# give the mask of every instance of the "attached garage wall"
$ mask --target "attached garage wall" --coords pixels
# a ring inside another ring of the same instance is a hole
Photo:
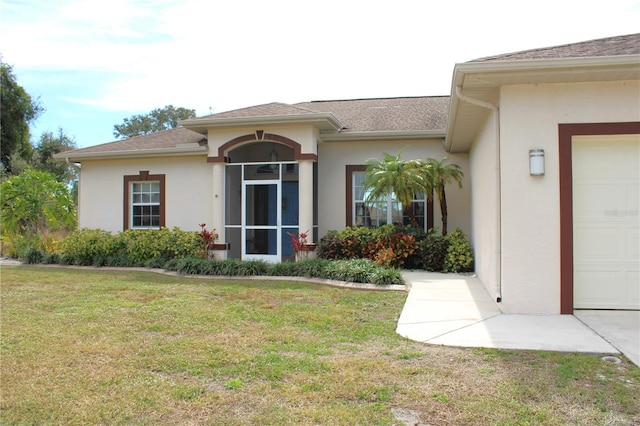
[[[506,312],[533,313],[560,313],[561,268],[560,255],[560,208],[558,140],[558,126],[562,123],[608,123],[637,121],[640,116],[640,81],[609,83],[590,83],[506,86],[502,88],[500,100],[501,116],[502,243],[502,309]],[[528,150],[542,148],[545,152],[546,172],[544,176],[530,176],[528,168]]]
[[[496,142],[496,125],[495,116],[490,115],[477,140],[470,151],[471,203],[473,207],[471,217],[472,238],[474,242],[475,262],[475,271],[490,295],[496,300],[500,297],[500,258],[499,224],[500,214],[498,206],[498,184],[499,180]]]

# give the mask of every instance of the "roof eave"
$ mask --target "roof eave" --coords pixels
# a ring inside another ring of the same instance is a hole
[[[357,132],[348,132],[325,134],[321,134],[321,138],[323,142],[336,142],[359,141],[397,140],[415,140],[438,139],[445,137],[445,130],[415,130],[413,131],[379,131]]]
[[[267,125],[281,125],[310,124],[325,132],[336,132],[343,128],[342,124],[332,113],[315,113],[311,114],[289,115],[259,116],[224,118],[189,119],[179,122],[183,127],[202,134],[207,134],[208,129],[213,128],[222,128],[246,126]]]
[[[636,80],[640,75],[640,55],[621,55],[617,56],[609,56],[566,58],[542,60],[510,60],[502,61],[498,60],[481,62],[468,62],[455,64],[451,86],[451,94],[448,114],[449,118],[444,146],[446,152],[458,152],[454,146],[455,138],[455,126],[460,99],[456,95],[456,87],[465,88],[465,77],[475,74],[512,74],[522,72],[535,72],[540,73],[558,71],[565,69],[579,68],[583,70],[596,69],[613,70],[621,67],[626,69],[630,68],[635,74]],[[493,82],[497,89],[503,84],[498,80]],[[478,114],[485,114],[486,110],[478,106]]]
[[[127,150],[104,152],[99,152],[75,153],[72,151],[62,152],[54,155],[55,159],[73,162],[80,162],[84,160],[99,160],[153,158],[160,157],[174,157],[200,155],[206,156],[208,152],[208,148],[204,146],[189,144],[189,146],[180,146],[172,148],[145,149],[135,150]]]

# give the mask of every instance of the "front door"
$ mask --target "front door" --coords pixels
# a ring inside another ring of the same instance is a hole
[[[243,210],[242,245],[242,258],[247,260],[254,259],[259,259],[271,262],[280,262],[281,255],[281,185],[279,180],[263,180],[259,181],[245,181],[244,185]]]

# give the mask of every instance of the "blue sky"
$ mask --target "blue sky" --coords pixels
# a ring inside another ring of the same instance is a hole
[[[460,0],[456,1],[398,0],[394,1],[326,0],[314,2],[295,0],[169,0],[0,0],[0,54],[5,63],[12,65],[19,84],[47,109],[31,129],[34,141],[44,132],[62,128],[81,147],[113,141],[113,126],[134,114],[143,114],[168,104],[195,109],[201,115],[270,102],[294,103],[314,100],[449,94],[454,64],[490,55],[639,32],[640,0],[539,0],[535,2]]]

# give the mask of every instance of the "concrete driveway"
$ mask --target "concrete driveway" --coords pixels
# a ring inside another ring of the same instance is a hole
[[[640,367],[640,311],[577,311],[575,315],[525,315],[503,314],[476,277],[452,274],[406,271],[402,274],[410,286],[410,290],[396,329],[397,333],[414,341],[451,346],[595,353],[610,354],[622,353],[634,363]]]

